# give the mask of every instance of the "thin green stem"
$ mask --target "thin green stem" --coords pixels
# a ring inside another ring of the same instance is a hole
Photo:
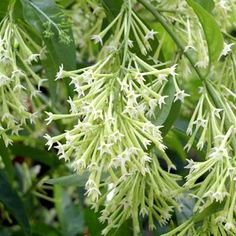
[[[177,36],[172,28],[163,16],[149,3],[145,0],[138,0],[144,7],[150,11],[153,15],[161,24],[171,37],[175,43],[179,48],[185,56],[186,56],[190,63],[193,67],[201,80],[204,81],[205,81],[205,76],[204,76],[196,65],[195,61],[187,51],[185,51],[185,47],[182,42],[180,38]]]
[[[171,37],[175,43],[186,57],[189,61],[191,65],[192,65],[198,76],[201,81],[206,88],[208,92],[216,107],[224,109],[225,107],[222,100],[215,91],[212,82],[206,79],[206,76],[204,76],[197,66],[194,60],[188,52],[184,50],[186,48],[185,47],[179,37],[177,36],[172,28],[166,20],[159,12],[159,11],[155,9],[153,5],[149,3],[145,0],[138,0],[146,9],[150,11],[153,15],[160,23]],[[232,123],[230,117],[227,117],[225,124],[225,129],[227,130],[231,127]],[[236,151],[236,138],[233,138],[232,142],[233,146],[233,147]]]

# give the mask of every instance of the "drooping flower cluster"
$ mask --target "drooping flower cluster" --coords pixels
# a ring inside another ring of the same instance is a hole
[[[21,128],[28,120],[32,123],[35,119],[34,107],[37,102],[37,99],[31,99],[36,97],[39,91],[35,86],[39,86],[42,81],[40,77],[31,69],[31,63],[40,59],[41,53],[43,52],[41,47],[27,34],[23,28],[16,26],[10,16],[8,14],[0,23],[0,91],[1,95],[0,106],[0,135],[3,139],[6,145],[6,146],[12,142],[8,135],[9,134],[17,134]]]
[[[185,186],[190,192],[189,196],[195,200],[195,204],[193,210],[195,215],[201,214],[201,212],[205,210],[213,204],[221,204],[221,209],[208,217],[198,219],[194,216],[174,230],[165,235],[179,235],[183,233],[196,235],[209,234],[217,235],[223,232],[226,235],[234,235],[236,232],[235,217],[236,209],[235,204],[236,196],[235,192],[236,168],[236,161],[235,157],[236,151],[235,141],[236,127],[236,119],[234,106],[231,106],[231,102],[227,100],[227,96],[223,93],[221,95],[213,85],[209,88],[201,88],[201,96],[188,126],[187,133],[191,136],[186,146],[189,151],[195,140],[196,142],[196,147],[201,150],[206,150],[206,154],[205,161],[197,162],[190,160],[186,168],[190,170],[187,176]],[[214,103],[210,97],[210,92],[216,98],[221,101],[222,107],[220,108],[215,107]]]
[[[176,199],[179,187],[176,182],[178,178],[174,175],[162,170],[156,157],[150,149],[154,146],[158,156],[164,159],[169,169],[174,167],[172,163],[166,154],[159,127],[152,124],[146,117],[153,116],[164,105],[166,96],[161,93],[170,73],[173,73],[173,68],[158,70],[148,64],[133,54],[129,55],[129,65],[126,69],[122,79],[120,70],[116,64],[117,58],[115,52],[106,59],[87,68],[69,72],[61,70],[57,76],[71,78],[77,95],[73,100],[69,100],[72,113],[63,115],[48,113],[48,122],[59,119],[72,119],[75,123],[74,128],[54,137],[47,136],[49,149],[55,142],[59,157],[69,161],[76,172],[83,173],[88,170],[90,174],[86,185],[87,195],[96,208],[105,201],[107,195],[112,191],[114,196],[107,203],[101,217],[102,222],[106,220],[110,223],[103,233],[108,232],[111,228],[120,226],[128,217],[132,217],[137,232],[139,231],[138,214],[148,214],[150,227],[154,227],[152,216],[164,224],[170,218],[170,214],[173,210],[173,206],[177,206]],[[153,82],[144,84],[149,75],[156,77]],[[105,171],[109,175],[104,181],[102,176]],[[117,73],[113,72],[115,68],[118,68]],[[112,183],[112,189],[107,188]]]

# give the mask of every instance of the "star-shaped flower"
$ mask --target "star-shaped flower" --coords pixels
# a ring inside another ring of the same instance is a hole
[[[162,108],[162,104],[165,104],[165,99],[169,96],[162,96],[158,99],[158,103],[160,110]]]
[[[177,102],[175,101],[180,100],[182,103],[184,100],[184,98],[190,96],[189,94],[185,93],[185,91],[184,90],[180,90],[176,92],[175,95],[174,102]]]
[[[63,64],[61,64],[61,67],[60,65],[59,70],[56,75],[56,79],[54,80],[58,80],[62,78],[63,76]]]
[[[224,56],[228,55],[231,51],[231,49],[234,44],[234,43],[229,44],[225,43],[224,42],[224,47],[221,53],[220,57],[223,56]]]
[[[153,30],[150,30],[145,36],[145,40],[149,40],[150,39],[154,40],[154,38],[155,34],[156,34],[158,33]]]
[[[103,45],[103,43],[102,39],[100,35],[92,35],[91,38],[95,43],[101,43],[99,44]]]

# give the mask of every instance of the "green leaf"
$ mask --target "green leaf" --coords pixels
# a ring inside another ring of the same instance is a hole
[[[168,80],[168,81],[164,88],[163,92],[163,96],[169,96],[165,99],[165,103],[166,103],[158,112],[157,118],[153,121],[156,125],[163,125],[167,118],[171,110],[172,104],[174,99],[175,89],[173,78],[170,77]]]
[[[196,0],[197,3],[201,5],[204,9],[211,13],[215,6],[215,4],[213,0]]]
[[[7,172],[8,178],[11,184],[13,182],[14,174],[14,169],[12,163],[10,154],[9,149],[5,147],[5,144],[3,140],[1,138],[0,141],[0,155],[2,158],[2,160],[4,164],[6,172]]]
[[[201,212],[197,214],[194,215],[193,218],[192,218],[195,223],[199,222],[203,220],[205,219],[203,218],[209,217],[213,214],[222,210],[223,210],[226,202],[226,200],[222,201],[224,202],[214,202],[207,207]]]
[[[10,151],[11,149],[12,154],[19,156],[26,157],[28,157],[34,160],[49,166],[51,167],[55,167],[61,164],[61,162],[58,158],[57,155],[41,149],[34,147],[28,146],[24,144],[18,143],[16,143],[12,146],[10,146]]]
[[[43,39],[47,48],[47,58],[43,62],[44,67],[46,71],[46,75],[49,80],[49,88],[51,96],[53,101],[56,101],[57,96],[59,92],[57,86],[58,84],[55,80],[55,76],[58,71],[61,64],[63,64],[65,70],[72,70],[76,68],[76,51],[72,31],[68,24],[63,29],[71,39],[71,42],[67,44],[60,41],[60,37],[58,33],[57,27],[64,23],[67,20],[61,9],[51,0],[21,0],[23,8],[23,13],[25,21],[35,29]],[[45,31],[46,29],[45,24],[51,21],[51,32],[54,34],[50,37],[45,37]],[[73,97],[73,92],[71,87],[69,86],[69,82],[66,78],[64,81],[69,95]]]
[[[1,0],[0,3],[0,18],[4,17],[8,11],[7,12],[8,6],[10,1],[8,0]]]
[[[191,6],[198,17],[201,24],[203,28],[208,46],[209,61],[209,65],[214,62],[218,60],[221,53],[223,49],[224,45],[223,35],[222,34],[219,27],[216,22],[213,16],[209,13],[200,5],[195,1],[193,0],[187,0],[188,5]]]
[[[206,10],[210,13],[211,13],[215,6],[215,4],[213,0],[194,0]]]
[[[39,223],[31,225],[31,229],[32,233],[33,236],[46,236],[44,235],[51,236],[61,236],[60,232],[57,231],[59,230],[56,230],[53,226],[45,224],[46,223],[37,222]]]
[[[102,0],[102,4],[104,7],[109,17],[112,18],[116,17],[118,15],[123,4],[123,0]]]
[[[101,236],[102,234],[102,230],[103,230],[105,226],[100,223],[98,219],[99,219],[100,215],[98,212],[94,212],[93,210],[89,208],[85,208],[84,211],[84,215],[86,226],[88,227],[89,235],[94,236]],[[94,227],[95,226],[97,227]]]
[[[186,152],[184,151],[182,143],[181,144],[180,140],[176,134],[172,131],[171,131],[165,136],[164,141],[164,142],[168,147],[168,149],[170,149],[174,151],[178,154],[178,157],[182,160],[180,161],[185,162],[186,158]],[[174,143],[173,141],[174,139]]]
[[[19,224],[20,224],[24,231],[25,235],[30,235],[30,228],[27,216],[24,207],[23,203],[21,199],[17,194],[17,193],[12,187],[7,179],[5,172],[2,170],[0,170],[0,190],[1,188],[0,195],[0,201],[4,204],[6,208],[15,218]]]
[[[89,172],[85,172],[81,175],[77,174],[73,174],[68,176],[65,176],[57,178],[50,179],[46,181],[46,183],[55,185],[68,186],[76,186],[81,187],[85,186],[85,185],[87,181],[89,176]],[[104,172],[101,177],[101,180],[104,180],[107,176],[106,172],[105,174]]]
[[[77,186],[84,186],[88,178],[89,174],[90,173],[86,172],[82,175],[74,174],[67,176],[65,176],[57,178],[50,179],[46,181],[46,183],[55,185],[70,186],[72,185]]]
[[[82,207],[82,204],[74,203],[71,198],[67,191],[61,186],[57,185],[58,186],[54,186],[54,194],[55,192],[54,198],[55,196],[56,209],[61,228],[62,228],[61,231],[62,235],[71,236],[76,236],[80,233],[83,233],[84,223]]]

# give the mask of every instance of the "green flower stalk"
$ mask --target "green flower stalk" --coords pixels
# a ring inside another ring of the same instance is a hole
[[[139,216],[148,216],[150,229],[154,228],[154,218],[162,225],[168,222],[174,209],[178,207],[178,199],[181,193],[181,189],[176,182],[181,179],[176,175],[168,172],[175,167],[165,152],[166,147],[163,143],[160,127],[155,125],[150,121],[165,104],[165,100],[168,96],[163,93],[165,85],[171,76],[174,80],[176,89],[175,100],[183,100],[187,94],[179,88],[175,78],[175,65],[169,68],[160,69],[156,66],[149,64],[130,51],[131,46],[137,45],[141,52],[145,55],[151,48],[149,41],[153,39],[156,32],[149,30],[133,12],[129,1],[127,1],[115,19],[100,34],[92,36],[93,40],[103,46],[97,63],[91,66],[73,71],[64,71],[62,65],[55,79],[61,79],[68,76],[75,89],[76,95],[73,99],[69,99],[70,109],[70,114],[55,114],[48,112],[48,124],[52,121],[60,119],[68,119],[74,123],[74,127],[57,136],[51,137],[46,133],[45,137],[50,150],[53,145],[58,151],[59,158],[69,162],[74,171],[81,173],[88,172],[89,176],[85,186],[86,194],[94,209],[98,210],[100,205],[104,205],[100,220],[108,223],[102,234],[106,234],[113,228],[117,228],[127,219],[131,217],[133,221],[135,236],[140,231]],[[114,33],[105,43],[103,39],[112,28]],[[165,161],[168,171],[164,170],[160,165],[159,157]],[[129,38],[130,31],[137,41],[131,42]],[[112,52],[106,48],[112,44],[113,48]]]
[[[14,23],[11,17],[11,9],[9,14],[0,22],[0,92],[1,96],[0,105],[0,135],[3,139],[7,147],[12,142],[8,134],[18,134],[22,126],[29,120],[32,124],[35,120],[37,114],[33,111],[37,103],[33,98],[38,95],[39,91],[38,89],[43,80],[32,70],[31,65],[32,62],[39,60],[43,52],[42,48],[32,39],[30,37],[25,30]]]

